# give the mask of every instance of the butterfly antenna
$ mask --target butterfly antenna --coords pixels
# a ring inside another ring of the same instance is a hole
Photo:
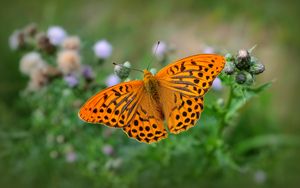
[[[155,48],[154,52],[148,64],[147,69],[148,71],[150,67],[150,66],[153,61],[154,57],[155,56],[160,43],[160,41],[158,41]]]
[[[143,71],[139,69],[131,68],[125,67],[132,70],[138,71],[143,73]],[[118,65],[119,66],[124,67],[124,65],[122,64],[118,64],[114,62],[112,64],[116,66]]]

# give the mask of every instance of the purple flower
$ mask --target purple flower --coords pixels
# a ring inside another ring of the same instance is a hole
[[[94,78],[94,74],[92,68],[90,66],[86,65],[85,65],[82,70],[82,76],[87,80],[92,80]]]
[[[70,87],[76,87],[74,86],[78,85],[79,81],[77,77],[74,75],[71,74],[66,76],[65,75],[64,79],[67,83],[69,86]]]
[[[108,41],[104,39],[105,40],[101,40],[97,42],[96,43],[93,48],[94,52],[96,56],[97,57],[101,59],[107,59],[110,55],[111,57],[112,51],[112,46]]]
[[[66,38],[67,34],[63,28],[59,26],[53,26],[48,28],[47,35],[50,40],[51,44],[56,45],[56,46],[61,44],[65,38]]]
[[[109,87],[117,84],[120,83],[121,80],[120,79],[117,75],[113,74],[112,74],[108,76],[106,80],[106,85]]]
[[[212,86],[212,90],[213,89],[217,91],[219,91],[223,88],[222,87],[221,79],[217,77],[213,82]]]
[[[71,151],[67,153],[66,156],[66,161],[70,163],[74,163],[72,162],[76,161],[77,157],[76,153],[73,151]]]
[[[107,144],[108,145],[104,145],[102,148],[102,152],[106,155],[111,156],[114,152],[114,150],[112,146]]]
[[[161,40],[159,44],[157,47],[157,43],[153,45],[152,51],[155,56],[159,59],[163,59],[168,51],[168,48],[166,43],[162,41]]]
[[[207,54],[211,54],[215,53],[215,49],[213,47],[207,46],[203,49],[203,53]]]

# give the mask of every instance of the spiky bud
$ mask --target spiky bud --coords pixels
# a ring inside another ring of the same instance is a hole
[[[231,75],[234,73],[235,69],[235,64],[233,62],[229,61],[230,62],[226,62],[224,69],[223,69],[226,74]]]
[[[121,79],[125,79],[129,76],[131,69],[130,70],[131,66],[130,62],[126,61],[124,64],[116,65],[115,66],[114,71],[117,76]]]
[[[246,77],[245,73],[244,72],[240,72],[236,75],[235,79],[238,84],[244,84],[245,83],[247,78]]]
[[[250,67],[250,61],[251,59],[250,54],[247,50],[243,49],[239,50],[238,52],[236,64],[236,67],[241,70],[248,70]]]
[[[256,63],[254,64],[250,67],[250,68],[249,72],[256,75],[261,73],[264,72],[265,68],[266,67],[262,64],[260,63]]]

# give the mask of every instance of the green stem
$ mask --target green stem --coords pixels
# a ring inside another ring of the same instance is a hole
[[[227,125],[227,124],[225,120],[226,116],[226,113],[229,109],[231,105],[232,101],[234,97],[234,90],[232,85],[230,85],[229,95],[228,98],[227,103],[222,114],[222,119],[220,123],[220,129],[219,127],[218,135],[221,136],[223,132],[223,131]]]

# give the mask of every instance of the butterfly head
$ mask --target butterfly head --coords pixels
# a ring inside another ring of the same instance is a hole
[[[147,79],[151,79],[153,76],[153,74],[149,71],[145,69],[144,71],[143,69],[144,76],[144,80]]]

